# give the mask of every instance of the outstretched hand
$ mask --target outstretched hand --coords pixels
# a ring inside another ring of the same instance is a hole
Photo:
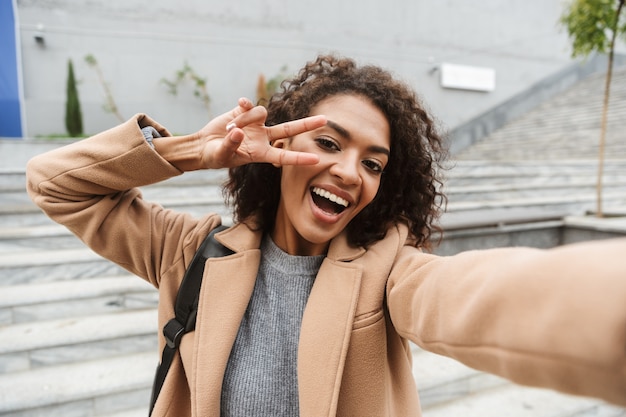
[[[267,110],[261,106],[254,106],[250,100],[241,97],[236,108],[215,118],[196,134],[201,146],[202,164],[205,168],[219,169],[233,167],[256,162],[269,163],[279,165],[297,165],[316,164],[319,160],[317,155],[309,153],[297,152],[272,147],[271,143],[275,140],[290,137],[308,131],[316,129],[326,124],[325,116],[313,116],[268,127],[264,125],[267,115]]]

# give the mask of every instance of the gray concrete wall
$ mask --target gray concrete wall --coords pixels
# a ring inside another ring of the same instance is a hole
[[[68,58],[74,61],[87,134],[117,125],[117,118],[103,110],[104,96],[95,71],[85,63],[84,57],[92,53],[97,59],[122,114],[126,117],[138,112],[147,112],[176,133],[185,133],[201,128],[209,116],[190,88],[181,90],[177,97],[170,96],[159,80],[170,77],[187,62],[202,76],[207,77],[211,102],[210,115],[216,115],[232,107],[239,96],[254,97],[258,74],[274,77],[285,65],[290,73],[319,53],[334,52],[355,57],[358,61],[383,65],[414,86],[446,128],[452,128],[474,118],[570,64],[568,40],[556,23],[562,11],[562,0],[395,0],[383,3],[375,0],[347,1],[319,0],[313,3],[272,0],[250,2],[137,0],[81,1],[61,0],[18,0],[19,32],[21,37],[27,132],[29,136],[64,133],[65,84]],[[493,68],[496,72],[496,89],[490,93],[447,89],[440,87],[438,65],[442,62]],[[43,46],[35,41],[35,35],[42,35],[45,40]]]
[[[497,227],[469,227],[463,230],[445,230],[444,238],[439,245],[433,248],[432,252],[442,256],[454,255],[464,251],[506,247],[531,247],[545,249],[563,245],[593,240],[598,240],[616,238],[622,238],[626,236],[626,216],[621,215],[610,218],[602,218],[569,216],[559,220],[533,222],[505,225]]]

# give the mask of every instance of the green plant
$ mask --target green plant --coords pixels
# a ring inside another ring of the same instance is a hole
[[[200,77],[190,65],[186,62],[185,62],[182,69],[176,71],[174,78],[170,80],[166,78],[161,78],[161,83],[167,87],[169,93],[175,96],[178,94],[179,86],[186,81],[191,81],[193,85],[193,95],[201,100],[208,114],[210,114],[210,97],[207,91],[207,79]]]
[[[83,128],[81,107],[77,89],[72,60],[68,59],[68,73],[66,90],[67,94],[66,101],[65,124],[68,134],[73,137],[81,136],[83,133]]]
[[[626,23],[623,12],[625,0],[573,0],[566,8],[560,19],[560,24],[565,27],[572,42],[572,56],[587,56],[593,52],[608,53],[608,64],[603,101],[599,146],[597,184],[596,188],[597,196],[597,202],[596,213],[597,217],[603,217],[602,200],[602,181],[604,165],[604,153],[610,90],[615,43],[618,35],[626,36]]]
[[[267,106],[271,97],[277,92],[282,82],[286,78],[287,74],[287,67],[286,65],[281,68],[279,73],[273,77],[266,81],[264,74],[259,74],[257,82],[256,96],[257,102],[260,105]]]
[[[105,103],[103,107],[105,111],[114,114],[120,122],[124,122],[126,119],[122,116],[114,99],[108,84],[105,80],[102,72],[96,59],[93,55],[89,54],[84,58],[87,64],[96,71],[99,81],[104,91],[105,97]]]

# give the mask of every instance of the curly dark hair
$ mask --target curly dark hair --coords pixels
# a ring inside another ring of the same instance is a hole
[[[366,247],[383,238],[390,225],[397,222],[406,223],[415,239],[415,246],[430,247],[432,232],[442,232],[434,223],[439,216],[446,201],[441,189],[440,169],[445,156],[444,141],[436,129],[434,120],[424,109],[415,92],[406,84],[393,78],[389,72],[377,66],[358,66],[353,59],[324,55],[305,65],[294,78],[283,81],[280,91],[270,98],[266,125],[274,125],[308,116],[312,108],[321,101],[332,96],[344,94],[357,95],[369,99],[386,117],[390,125],[391,147],[389,161],[383,173],[379,189],[373,201],[358,214],[346,227],[350,244]],[[233,208],[236,221],[244,221],[253,218],[260,229],[269,232],[273,229],[280,196],[280,182],[281,170],[270,164],[249,164],[229,169],[229,178],[224,186],[224,195]]]

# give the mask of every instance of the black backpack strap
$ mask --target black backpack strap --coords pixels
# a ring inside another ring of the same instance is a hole
[[[188,332],[195,329],[196,320],[200,289],[206,260],[213,257],[221,257],[234,253],[214,239],[214,234],[224,230],[228,226],[220,226],[212,230],[199,247],[186,271],[178,291],[175,303],[175,316],[163,328],[166,344],[163,350],[161,362],[157,369],[152,390],[150,410],[151,415],[158,396],[175,355],[183,335]]]

